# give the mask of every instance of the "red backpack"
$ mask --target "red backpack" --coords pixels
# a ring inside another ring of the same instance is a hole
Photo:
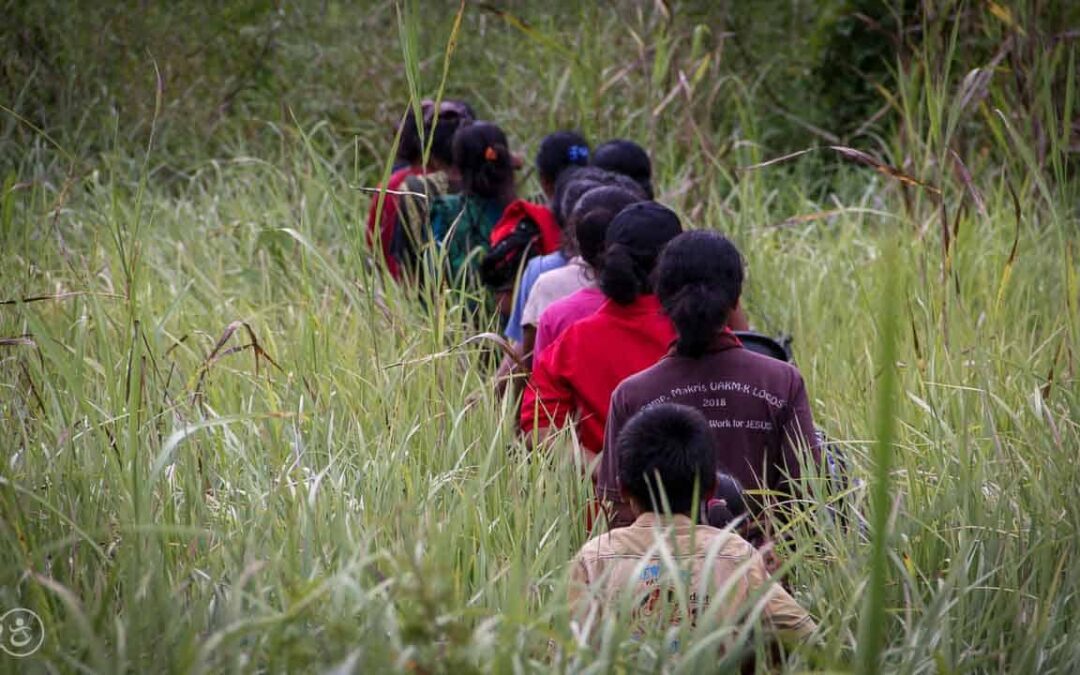
[[[480,276],[484,284],[496,290],[511,286],[524,262],[537,255],[544,255],[555,252],[561,244],[562,232],[554,216],[546,206],[518,199],[507,206],[491,232],[489,251],[480,262]]]

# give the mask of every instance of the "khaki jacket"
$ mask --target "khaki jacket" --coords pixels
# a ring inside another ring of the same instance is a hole
[[[635,632],[640,633],[651,623],[679,624],[688,619],[692,623],[717,602],[723,603],[717,610],[719,620],[736,620],[750,610],[749,599],[758,598],[762,625],[774,635],[807,639],[817,628],[808,613],[770,577],[759,553],[739,535],[705,525],[695,525],[687,516],[677,515],[670,519],[646,512],[631,525],[602,534],[586,543],[573,562],[569,592],[575,618],[585,626],[596,625],[607,608],[614,609],[629,600]],[[673,571],[682,579],[682,584],[674,584]],[[763,595],[755,594],[762,588],[767,589]],[[680,600],[679,586],[685,594]]]

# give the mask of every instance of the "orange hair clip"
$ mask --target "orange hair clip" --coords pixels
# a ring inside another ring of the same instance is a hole
[[[491,146],[487,146],[484,152],[484,157],[486,161],[492,162],[496,161],[498,157],[496,150]]]

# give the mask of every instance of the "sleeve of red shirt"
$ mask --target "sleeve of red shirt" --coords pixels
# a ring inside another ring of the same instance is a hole
[[[535,360],[532,375],[524,391],[520,416],[521,429],[524,434],[531,434],[536,428],[552,427],[557,428],[563,426],[574,409],[574,393],[565,376],[568,352],[573,351],[560,339]]]
[[[821,460],[819,442],[816,432],[803,378],[797,371],[794,375],[788,401],[789,413],[782,430],[782,465],[793,480],[800,477],[800,457],[805,462],[810,461],[820,466]],[[805,448],[809,448],[810,458],[801,457]]]

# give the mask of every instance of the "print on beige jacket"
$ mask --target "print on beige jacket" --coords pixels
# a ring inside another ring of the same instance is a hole
[[[612,611],[629,601],[634,634],[639,636],[651,626],[662,628],[688,621],[692,624],[706,612],[714,611],[721,622],[737,620],[752,610],[747,601],[758,597],[761,622],[766,631],[779,637],[806,639],[817,629],[811,617],[780,585],[770,578],[760,554],[738,534],[704,525],[695,525],[687,516],[661,517],[654,513],[644,513],[633,524],[601,535],[586,543],[573,561],[569,591],[571,606],[579,628],[586,633],[599,624],[605,612]],[[682,584],[674,583],[673,570],[681,578]]]

